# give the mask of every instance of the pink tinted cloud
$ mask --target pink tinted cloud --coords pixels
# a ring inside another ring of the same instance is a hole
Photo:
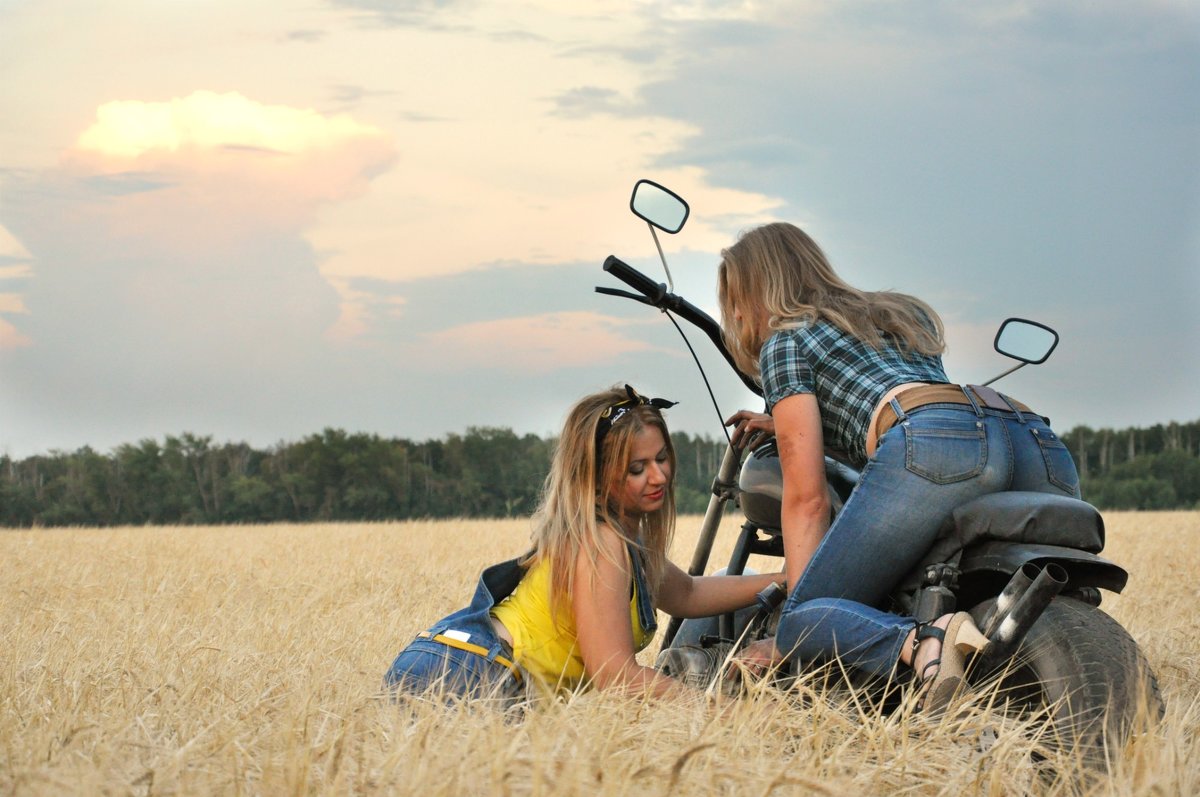
[[[562,368],[590,366],[615,360],[627,353],[656,350],[651,344],[623,335],[622,330],[631,327],[630,321],[588,312],[560,312],[527,317],[509,318],[466,324],[428,335],[419,355],[427,364],[444,363],[458,371],[465,366],[511,369],[540,374]]]
[[[12,349],[29,346],[32,342],[30,338],[22,333],[12,324],[0,316],[0,349]]]
[[[362,195],[373,178],[391,167],[397,156],[393,135],[343,114],[323,115],[313,110],[263,103],[232,92],[198,91],[164,101],[122,100],[100,105],[93,123],[80,134],[74,146],[62,155],[61,170],[50,179],[84,186],[77,201],[62,204],[55,213],[59,226],[93,242],[93,249],[130,262],[158,262],[150,279],[130,280],[119,291],[150,313],[154,307],[174,314],[189,285],[225,274],[229,291],[255,290],[252,274],[279,270],[262,262],[285,251],[310,250],[291,265],[297,282],[309,280],[316,265],[309,241],[320,207]],[[294,309],[315,302],[315,287],[302,300],[292,295],[299,289],[287,288],[259,297],[260,301]]]
[[[321,206],[361,195],[373,177],[390,167],[397,155],[392,135],[344,115],[324,116],[314,111],[261,103],[233,93],[198,92],[166,101],[124,100],[100,105],[96,118],[61,159],[60,167],[13,181],[3,211],[11,232],[0,226],[0,264],[25,256],[31,281],[0,286],[30,300],[24,317],[9,316],[0,332],[0,348],[38,344],[37,324],[59,326],[70,321],[61,309],[76,292],[80,277],[93,281],[93,300],[118,317],[139,318],[146,325],[178,329],[227,307],[229,297],[244,295],[253,309],[234,320],[259,319],[252,336],[262,340],[271,320],[287,316],[290,324],[312,324],[318,334],[333,322],[325,308],[337,299],[332,287],[318,275],[319,262],[307,239]]]
[[[74,147],[62,157],[66,172],[115,190],[96,211],[102,214],[116,237],[134,236],[144,241],[196,245],[254,234],[256,230],[299,232],[313,224],[318,206],[363,194],[370,180],[390,167],[397,156],[391,135],[343,115],[326,117],[314,111],[260,103],[236,93],[199,92],[162,102],[131,100],[106,103],[98,108],[95,122],[80,135]],[[142,183],[147,189],[125,191],[122,186]]]

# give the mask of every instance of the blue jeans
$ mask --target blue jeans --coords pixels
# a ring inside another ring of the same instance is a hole
[[[397,689],[412,693],[422,693],[436,685],[444,695],[475,698],[483,697],[516,698],[521,692],[522,684],[507,666],[494,660],[498,655],[512,661],[514,652],[497,636],[490,617],[491,608],[514,590],[525,573],[517,558],[486,568],[481,575],[470,605],[439,620],[427,630],[431,636],[446,634],[487,650],[485,655],[449,646],[433,640],[419,637],[407,645],[398,655],[384,677],[384,689]]]
[[[1038,415],[956,404],[930,404],[905,413],[894,403],[899,421],[880,438],[875,454],[867,463],[852,494],[832,524],[784,606],[777,635],[779,651],[810,661],[836,652],[844,663],[884,676],[892,669],[914,620],[877,610],[899,581],[922,559],[958,506],[983,495],[1015,489],[1079,497],[1079,478],[1069,451]]]
[[[512,660],[512,650],[499,639],[491,628],[470,634],[469,641],[487,649],[487,656],[445,645],[431,639],[419,638],[414,640],[399,653],[385,676],[385,688],[423,694],[433,688],[438,689],[442,695],[476,699],[483,698],[511,699],[521,694],[523,686],[506,666],[494,660],[497,655]],[[464,633],[458,626],[450,630]]]
[[[498,655],[513,661],[513,651],[499,639],[491,622],[490,610],[513,592],[526,572],[517,558],[486,568],[481,575],[471,602],[467,607],[439,620],[427,630],[430,635],[444,634],[449,630],[461,640],[486,649],[486,656],[418,637],[401,651],[384,677],[384,688],[420,693],[436,683],[448,694],[464,697],[520,697],[527,686],[528,673],[523,670],[519,681],[507,667],[494,660]],[[628,543],[627,548],[631,559],[638,617],[642,628],[651,633],[658,627],[641,552],[635,544]]]

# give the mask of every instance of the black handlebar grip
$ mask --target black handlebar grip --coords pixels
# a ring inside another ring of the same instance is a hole
[[[725,345],[719,324],[709,315],[677,295],[668,292],[666,285],[656,283],[636,269],[625,263],[615,256],[609,254],[602,268],[646,297],[646,303],[661,309],[673,311],[703,331],[707,335],[747,388],[758,395],[762,395],[762,389],[755,381],[745,374],[741,373]]]
[[[630,266],[611,254],[606,259],[603,265],[603,269],[645,296],[654,300],[661,299],[665,291],[663,286],[653,281],[636,269]]]

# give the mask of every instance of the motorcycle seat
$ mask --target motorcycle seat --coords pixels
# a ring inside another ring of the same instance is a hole
[[[953,528],[947,537],[963,548],[977,541],[992,540],[1057,545],[1097,553],[1104,547],[1104,523],[1099,511],[1089,503],[1078,499],[1049,493],[1012,491],[989,494],[973,500],[957,508],[953,514]]]
[[[1103,549],[1105,536],[1103,520],[1098,510],[1084,501],[1066,496],[1036,492],[1012,491],[986,495],[959,506],[945,524],[928,552],[899,585],[899,592],[909,592],[920,584],[927,567],[940,563],[957,563],[966,549],[997,542],[1012,545],[1051,546],[1060,551],[1071,549],[1084,553],[1079,556],[1098,553]],[[1120,592],[1120,586],[1105,583],[1100,585]]]

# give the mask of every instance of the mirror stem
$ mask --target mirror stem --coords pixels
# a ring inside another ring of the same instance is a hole
[[[651,232],[667,276],[668,284],[668,290],[674,294],[673,279],[660,244],[654,225],[647,223]]]
[[[1000,379],[1027,365],[1027,363],[1022,362],[993,378],[987,381],[982,383],[983,386],[987,386]]]

